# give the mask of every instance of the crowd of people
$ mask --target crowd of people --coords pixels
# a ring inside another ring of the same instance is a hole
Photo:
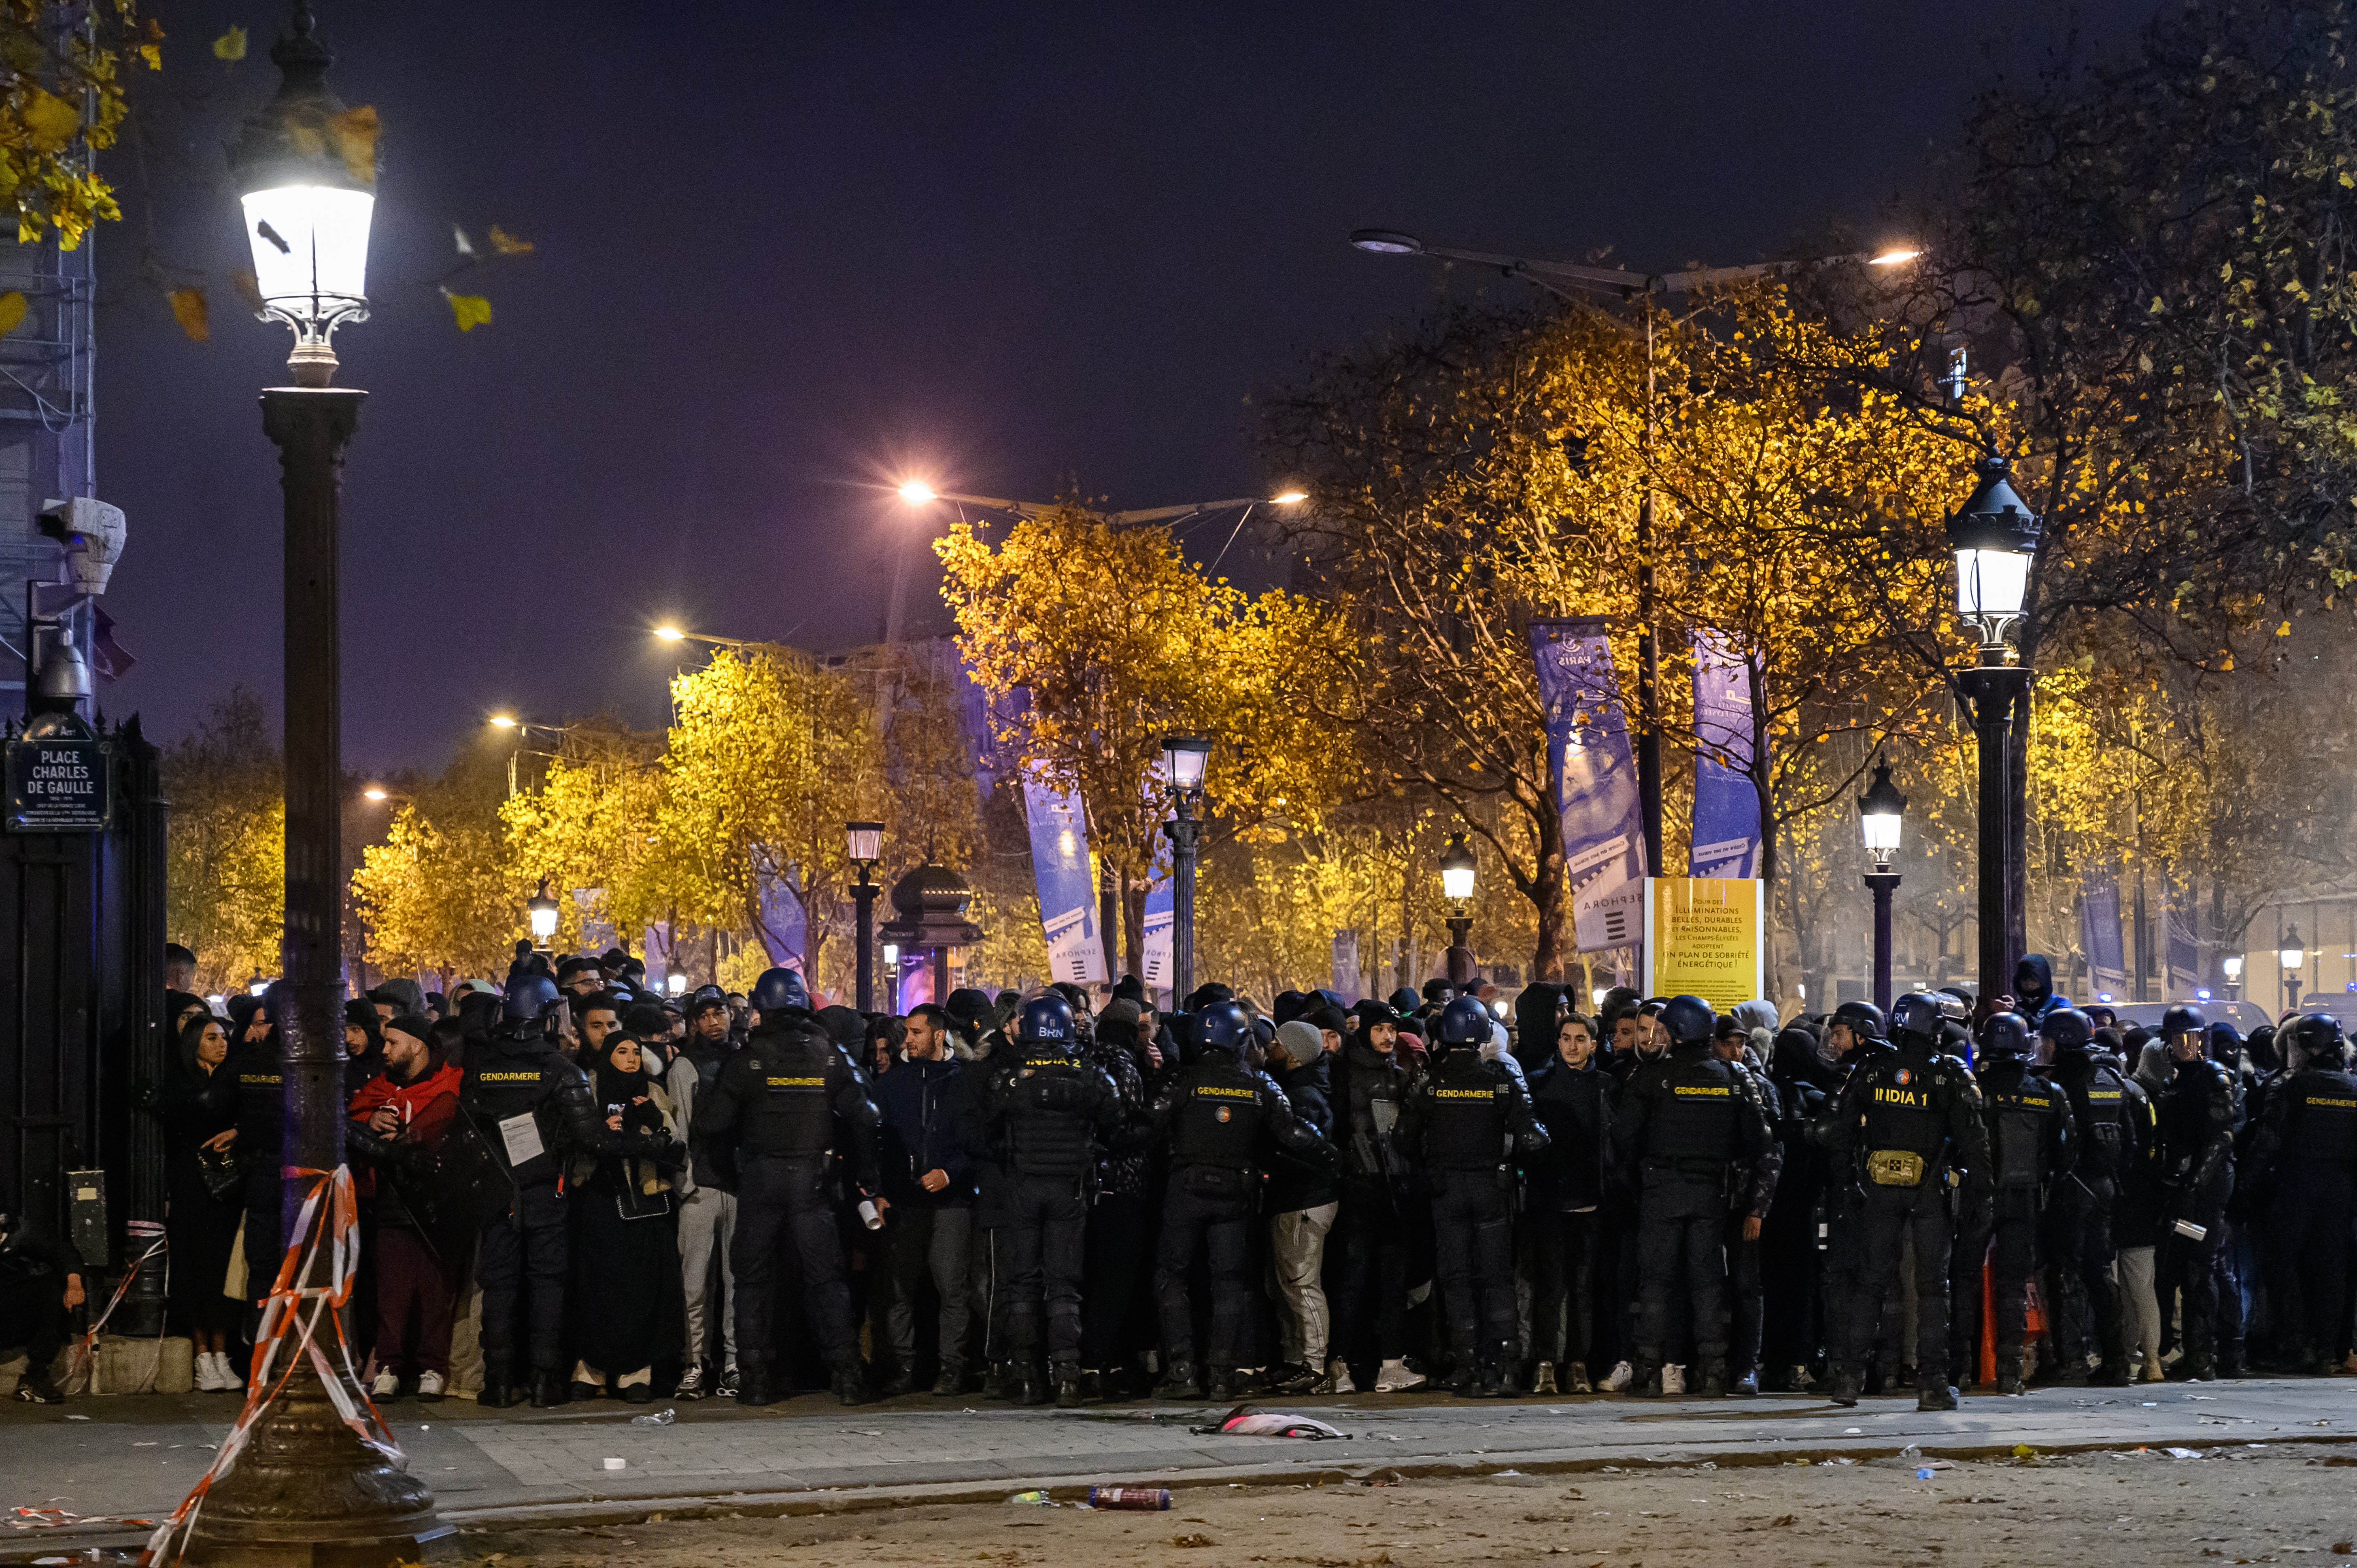
[[[364,1246],[351,1333],[378,1400],[471,1391],[486,1405],[722,1396],[753,1407],[819,1386],[847,1402],[914,1393],[1069,1405],[1097,1400],[1447,1390],[1481,1396],[1916,1392],[1922,1408],[1952,1407],[1960,1390],[2341,1371],[2352,1362],[2349,1219],[2357,1170],[2357,1089],[2330,1015],[2290,1016],[2245,1038],[2180,1006],[2154,1033],[2068,1004],[2036,954],[1987,1007],[1940,992],[1782,1023],[1773,1005],[1605,992],[1592,1015],[1561,985],[1527,985],[1504,1007],[1486,982],[1351,1001],[1327,990],[1279,994],[1266,1009],[1214,983],[1163,1015],[1134,979],[1104,996],[1063,984],[993,996],[967,989],[896,1017],[824,1004],[791,969],[770,969],[750,993],[662,997],[625,952],[549,959],[522,950],[502,986],[469,982],[447,999],[397,980],[347,1005],[348,1157],[358,1176]],[[272,1004],[241,995],[222,1017],[177,992],[174,1069],[146,1099],[167,1135],[174,1318],[196,1341],[200,1388],[240,1390],[244,1345],[284,1251],[279,1157],[286,1098]]]

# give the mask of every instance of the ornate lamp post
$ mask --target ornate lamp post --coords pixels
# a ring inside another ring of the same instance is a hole
[[[1212,742],[1201,737],[1169,736],[1162,744],[1174,816],[1163,828],[1173,845],[1173,885],[1172,992],[1174,1003],[1180,1005],[1194,988],[1195,890],[1197,845],[1201,825],[1192,808],[1201,798],[1204,775]]]
[[[373,121],[357,124],[323,80],[333,57],[316,33],[310,0],[295,0],[291,27],[271,52],[283,78],[274,99],[246,124],[231,159],[264,317],[293,328],[292,384],[262,392],[264,430],[280,450],[285,498],[284,631],[285,824],[284,977],[269,998],[282,1043],[287,1108],[284,1148],[252,1153],[292,1169],[333,1172],[343,1164],[339,672],[337,548],[341,459],[365,393],[331,387],[335,328],[366,318],[365,269],[376,172]],[[440,1534],[430,1491],[339,1416],[362,1398],[331,1354],[332,1376],[344,1384],[334,1400],[309,1357],[297,1357],[284,1392],[261,1419],[245,1451],[212,1487],[188,1539],[188,1561],[246,1565],[414,1562],[421,1541]],[[321,1246],[301,1287],[326,1287],[329,1249]],[[292,1222],[304,1184],[286,1183],[286,1240],[303,1246]],[[256,1278],[269,1278],[276,1260],[253,1259]]]
[[[1873,990],[1875,1004],[1887,1013],[1892,1004],[1892,899],[1901,875],[1890,870],[1891,858],[1900,846],[1903,813],[1908,800],[1893,786],[1887,763],[1878,763],[1872,785],[1857,801],[1866,849],[1875,857],[1875,869],[1864,877],[1874,899]]]
[[[536,893],[527,903],[527,912],[535,951],[547,953],[557,927],[560,908],[558,902],[550,895],[546,876],[539,878]]]
[[[1452,987],[1459,987],[1473,978],[1475,963],[1469,940],[1472,921],[1469,905],[1475,891],[1479,860],[1464,834],[1454,836],[1439,859],[1439,870],[1449,913],[1446,922],[1451,940],[1446,956],[1448,978]]]
[[[859,878],[851,890],[856,901],[856,1009],[863,1013],[874,1012],[873,921],[874,903],[881,888],[872,881],[871,871],[879,859],[884,825],[878,822],[857,822],[846,823],[847,855],[857,869]]]
[[[2302,988],[2301,974],[2307,961],[2307,953],[2296,922],[2291,925],[2282,940],[2278,959],[2282,969],[2286,1009],[2296,1011],[2300,1006]]]
[[[2012,934],[2020,922],[2020,901],[2009,862],[2010,788],[2009,745],[2014,712],[2032,684],[2032,671],[2016,663],[2006,635],[2024,611],[2029,572],[2040,539],[2040,524],[2010,485],[2007,462],[1992,453],[1978,464],[1979,482],[1968,501],[1947,521],[1947,534],[1957,563],[1958,614],[1979,631],[1978,660],[1975,666],[1952,672],[1975,725],[1979,766],[1977,899],[1979,994],[1985,1002],[2009,991],[2014,962]]]
[[[2232,954],[2224,957],[2222,962],[2225,985],[2229,993],[2230,999],[2240,999],[2245,959],[2240,954]]]

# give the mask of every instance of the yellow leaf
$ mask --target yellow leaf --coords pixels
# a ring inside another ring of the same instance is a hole
[[[248,32],[242,27],[232,26],[212,42],[211,48],[216,58],[227,62],[236,62],[245,58],[248,48]]]
[[[492,306],[485,296],[461,295],[451,292],[447,287],[442,290],[450,303],[457,328],[462,332],[470,331],[475,326],[490,324],[492,318]]]
[[[230,275],[230,281],[233,289],[245,303],[258,314],[264,310],[265,303],[260,293],[256,275],[251,269],[236,269]]]
[[[0,336],[11,332],[24,320],[28,306],[24,293],[13,290],[0,295]]]
[[[29,87],[22,118],[31,145],[38,151],[53,152],[61,149],[73,138],[81,125],[80,115],[70,103],[37,86]]]
[[[372,187],[376,179],[377,145],[382,131],[378,115],[372,105],[361,105],[328,119],[326,132],[336,154],[354,179]]]
[[[2280,624],[2276,634],[2279,637],[2288,636],[2291,629],[2291,623],[2287,619]]]
[[[490,237],[496,252],[501,255],[514,255],[531,252],[536,248],[533,242],[519,240],[508,234],[498,225],[493,224],[490,231]]]
[[[152,70],[161,70],[162,67],[160,47],[152,43],[140,45],[138,51],[141,58]]]
[[[187,337],[195,342],[207,342],[210,337],[208,302],[202,291],[192,286],[170,291],[168,299],[176,320]]]

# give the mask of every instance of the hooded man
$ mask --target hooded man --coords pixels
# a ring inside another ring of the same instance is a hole
[[[1356,1392],[1350,1362],[1376,1361],[1375,1391],[1399,1391],[1420,1386],[1425,1379],[1406,1367],[1405,1301],[1411,1252],[1405,1207],[1413,1166],[1393,1137],[1413,1076],[1398,1047],[1398,1015],[1391,1004],[1369,1000],[1358,1004],[1359,1027],[1340,1049],[1329,1071],[1332,1139],[1340,1160],[1335,1244],[1341,1248],[1341,1261],[1331,1299],[1334,1326],[1328,1372],[1333,1393]]]
[[[2051,962],[2045,954],[2030,953],[2023,956],[2017,964],[2014,975],[2014,1010],[2032,1027],[2051,1009],[2070,1006],[2068,1000],[2057,996],[2053,982]]]

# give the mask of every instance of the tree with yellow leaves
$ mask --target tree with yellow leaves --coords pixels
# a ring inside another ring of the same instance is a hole
[[[151,19],[142,25],[133,0],[97,0],[69,14],[43,0],[0,0],[0,199],[14,210],[22,244],[53,233],[61,248],[73,249],[96,221],[121,217],[113,186],[96,172],[91,154],[112,145],[128,108],[124,78],[135,60],[152,70],[161,69],[162,29]]]
[[[240,687],[211,709],[191,736],[165,752],[161,762],[167,800],[166,888],[167,936],[198,954],[198,990],[213,994],[242,989],[253,972],[277,973],[284,921],[285,817],[282,758],[263,706],[253,693]]]

